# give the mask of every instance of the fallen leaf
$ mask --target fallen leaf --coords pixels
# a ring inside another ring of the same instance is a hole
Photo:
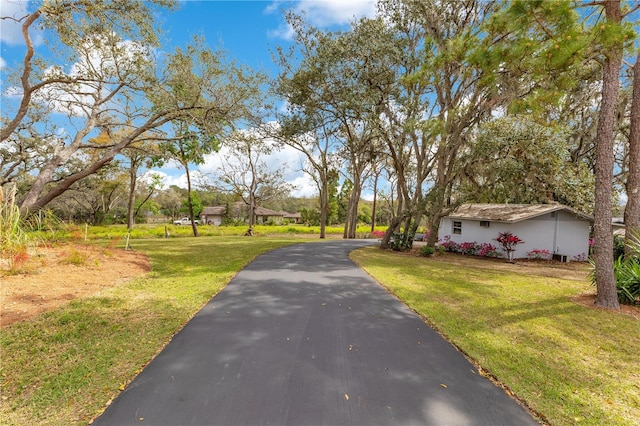
[[[121,384],[119,388],[120,391],[123,391],[125,389],[126,385],[127,384]]]
[[[442,384],[441,382],[440,386],[444,388],[447,388],[447,385],[446,384]]]
[[[349,396],[350,395],[346,394],[344,395],[346,400],[349,400]]]

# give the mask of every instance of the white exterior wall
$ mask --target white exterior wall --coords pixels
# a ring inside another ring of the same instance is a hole
[[[568,212],[560,211],[553,218],[551,214],[547,214],[528,220],[515,223],[509,223],[491,222],[488,228],[480,226],[480,220],[443,218],[440,225],[438,239],[443,243],[445,236],[450,236],[451,241],[458,243],[468,242],[489,243],[501,249],[499,243],[495,240],[499,233],[508,231],[517,236],[525,242],[516,246],[513,258],[528,258],[527,253],[535,249],[542,250],[547,250],[552,254],[556,253],[566,255],[570,261],[575,257],[588,254],[588,245],[590,226],[588,221],[578,219]],[[453,220],[462,222],[462,234],[453,234]]]
[[[209,224],[209,223],[215,226],[220,226],[222,222],[222,216],[218,215],[203,215],[205,214],[201,215],[201,219],[203,224]]]

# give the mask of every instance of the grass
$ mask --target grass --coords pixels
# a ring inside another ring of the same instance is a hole
[[[571,301],[572,297],[592,290],[585,275],[584,279],[567,279],[538,275],[529,268],[525,271],[501,269],[497,262],[458,256],[441,256],[421,258],[367,248],[352,253],[352,258],[374,277],[424,318],[486,371],[505,385],[552,425],[640,425],[640,370],[637,363],[640,350],[640,321],[630,316],[582,306]]]
[[[202,237],[161,240],[135,240],[134,248],[147,253],[152,260],[153,272],[144,277],[113,288],[94,297],[76,300],[65,306],[30,320],[3,328],[0,333],[1,379],[2,398],[0,412],[3,425],[46,424],[52,425],[85,424],[136,375],[171,337],[179,329],[246,264],[259,254],[296,241],[289,239],[266,238]]]
[[[541,276],[535,269],[509,265],[499,262],[455,256],[416,257],[369,248],[353,252],[353,259],[420,314],[478,364],[488,374],[494,376],[552,424],[626,425],[640,424],[640,371],[636,360],[640,349],[640,320],[625,315],[583,307],[571,301],[571,297],[592,290],[585,276],[572,279]],[[292,232],[265,232],[257,238],[213,237],[161,239],[154,237],[132,240],[133,248],[149,254],[154,271],[144,277],[113,288],[94,297],[74,301],[64,307],[27,321],[3,328],[0,333],[0,374],[1,382],[0,416],[3,425],[41,424],[48,425],[85,424],[139,372],[182,326],[248,262],[262,252],[298,241]],[[98,243],[123,247],[122,228],[104,227],[112,234]],[[266,233],[281,235],[267,238]]]
[[[163,238],[165,234],[165,227],[171,237],[189,237],[194,235],[191,226],[167,224],[140,224],[135,226],[130,235],[131,239],[152,238]],[[281,225],[256,225],[253,229],[256,236],[278,236],[282,237],[293,236],[307,236],[317,238],[320,233],[320,226],[308,226],[301,224],[285,224]],[[89,226],[87,234],[89,240],[122,240],[122,247],[127,235],[127,229],[125,225],[107,225],[105,226]],[[48,230],[38,231],[38,237],[43,240],[53,239],[60,240],[75,240],[80,241],[85,238],[85,226],[67,225],[65,226],[57,226],[55,232]],[[226,226],[200,225],[198,231],[200,236],[243,236],[249,225]],[[342,238],[344,227],[340,226],[327,226],[326,233],[328,238]],[[369,225],[362,225],[356,229],[358,238],[372,238]],[[387,227],[378,227],[377,230],[383,230]]]

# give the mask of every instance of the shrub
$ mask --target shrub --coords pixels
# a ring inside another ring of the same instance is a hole
[[[551,258],[551,254],[549,250],[541,249],[534,249],[531,251],[527,252],[527,256],[529,259],[540,260],[550,260]]]
[[[477,242],[473,241],[475,242],[464,242],[459,244],[458,247],[458,251],[463,254],[466,255],[472,255],[470,256],[476,255],[477,248],[478,246]]]
[[[497,247],[489,243],[483,243],[479,245],[478,246],[476,252],[477,256],[488,257],[493,257],[497,258],[502,256],[503,255],[499,252]]]
[[[390,240],[389,244],[392,250],[399,251],[406,251],[411,249],[413,245],[413,239],[414,235],[412,233],[402,234],[404,233],[395,232]]]
[[[616,259],[622,256],[624,256],[625,248],[625,237],[616,234],[615,236],[614,234],[613,251],[613,255],[614,259]]]
[[[635,304],[640,302],[640,264],[638,259],[624,259],[620,256],[614,263],[614,268],[618,298],[620,303],[629,304]]]
[[[419,254],[422,256],[427,257],[432,255],[435,253],[435,249],[434,247],[426,246],[422,246],[419,251]]]
[[[581,253],[581,254],[573,256],[573,260],[576,261],[580,262],[584,262],[588,261],[588,257],[586,253]]]
[[[631,257],[625,258],[622,254],[614,260],[614,272],[616,283],[617,294],[619,302],[625,304],[636,304],[640,303],[640,243],[636,236],[629,238],[627,242],[631,252]],[[591,262],[592,269],[590,273],[591,284],[596,286],[595,262]]]
[[[444,237],[444,241],[439,245],[444,248],[444,250],[451,252],[458,252],[458,245],[455,241],[451,241],[451,237],[448,235]]]
[[[507,254],[510,261],[512,260],[512,254],[515,250],[515,246],[524,242],[520,238],[508,231],[504,232],[501,232],[496,239],[500,244],[502,248]]]
[[[372,237],[375,238],[383,238],[385,234],[385,231],[375,230],[371,232]]]

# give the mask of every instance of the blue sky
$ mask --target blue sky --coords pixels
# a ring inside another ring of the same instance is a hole
[[[180,2],[180,8],[176,11],[163,14],[159,19],[162,26],[163,38],[168,43],[162,47],[167,50],[186,45],[195,35],[203,36],[210,47],[223,49],[229,53],[229,57],[241,63],[275,76],[276,70],[272,60],[272,54],[278,46],[288,45],[291,33],[285,22],[283,11],[294,9],[299,12],[304,11],[309,21],[315,26],[326,29],[334,29],[347,24],[355,17],[372,16],[375,12],[375,0],[299,0],[293,1],[271,0],[258,1],[246,0],[188,0]],[[19,27],[10,25],[7,21],[0,21],[0,68],[3,68],[2,79],[4,80],[7,71],[19,64],[24,54],[24,44],[20,36]],[[298,188],[294,196],[311,196],[318,191],[299,170],[301,160],[295,150],[287,149],[276,154],[269,162],[276,167],[288,167],[286,179]],[[0,0],[0,15],[17,14],[34,5],[21,0]],[[168,184],[186,185],[184,174],[179,168],[168,165],[159,170]],[[210,156],[200,170],[206,174],[213,174],[225,156],[222,152]],[[0,88],[4,95],[8,85],[6,81],[0,80]],[[42,36],[36,34],[35,43],[42,43]]]

